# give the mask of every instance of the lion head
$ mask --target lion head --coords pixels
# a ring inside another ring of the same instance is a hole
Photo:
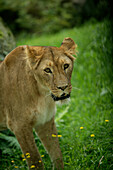
[[[72,89],[71,82],[71,78],[73,67],[74,62],[75,58],[71,55],[76,54],[76,45],[72,39],[70,38],[65,38],[60,47],[42,46],[44,47],[36,46],[26,46],[26,51],[29,65],[38,83],[40,83],[40,86],[43,86],[44,89],[50,93],[54,101],[64,100],[70,97],[71,89]]]

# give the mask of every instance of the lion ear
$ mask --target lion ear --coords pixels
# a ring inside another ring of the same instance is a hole
[[[77,50],[76,52],[76,50],[77,46],[74,41],[70,38],[68,37],[69,38],[65,38],[62,43],[60,48],[64,49],[65,52],[72,55],[76,55]]]
[[[41,52],[40,54],[38,50],[37,51],[38,46],[37,48],[35,47],[29,46],[28,45],[24,46],[24,47],[26,55],[26,59],[28,59],[29,64],[31,68],[36,69],[39,63],[42,56]]]

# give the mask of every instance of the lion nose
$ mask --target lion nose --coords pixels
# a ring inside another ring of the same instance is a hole
[[[59,88],[59,86],[56,88],[63,90],[63,91],[69,86],[67,85],[65,86],[60,86]]]

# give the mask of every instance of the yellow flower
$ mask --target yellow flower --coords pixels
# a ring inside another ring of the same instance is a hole
[[[89,135],[92,137],[95,137],[95,135],[93,134]]]
[[[80,129],[83,129],[85,127],[80,127]]]
[[[18,166],[15,166],[15,168],[18,168]]]
[[[52,137],[56,137],[56,135],[54,134],[52,134]]]
[[[30,155],[30,153],[26,153],[26,157],[28,155]]]
[[[23,161],[27,160],[25,159],[24,157]]]
[[[109,120],[105,120],[105,122],[109,122]]]
[[[31,168],[35,168],[35,165],[32,165]]]
[[[44,157],[44,155],[40,156],[43,157]]]
[[[24,154],[22,154],[22,158],[24,158]]]
[[[10,161],[13,163],[14,163],[14,160]]]
[[[62,135],[58,135],[58,137],[62,137]]]
[[[41,160],[39,160],[39,163],[41,163]]]
[[[28,155],[27,158],[30,158],[30,155]]]

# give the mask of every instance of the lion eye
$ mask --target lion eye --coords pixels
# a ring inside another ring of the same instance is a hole
[[[46,68],[43,70],[47,73],[52,73],[51,69],[50,68]]]
[[[64,70],[68,68],[69,66],[69,64],[64,64]]]

